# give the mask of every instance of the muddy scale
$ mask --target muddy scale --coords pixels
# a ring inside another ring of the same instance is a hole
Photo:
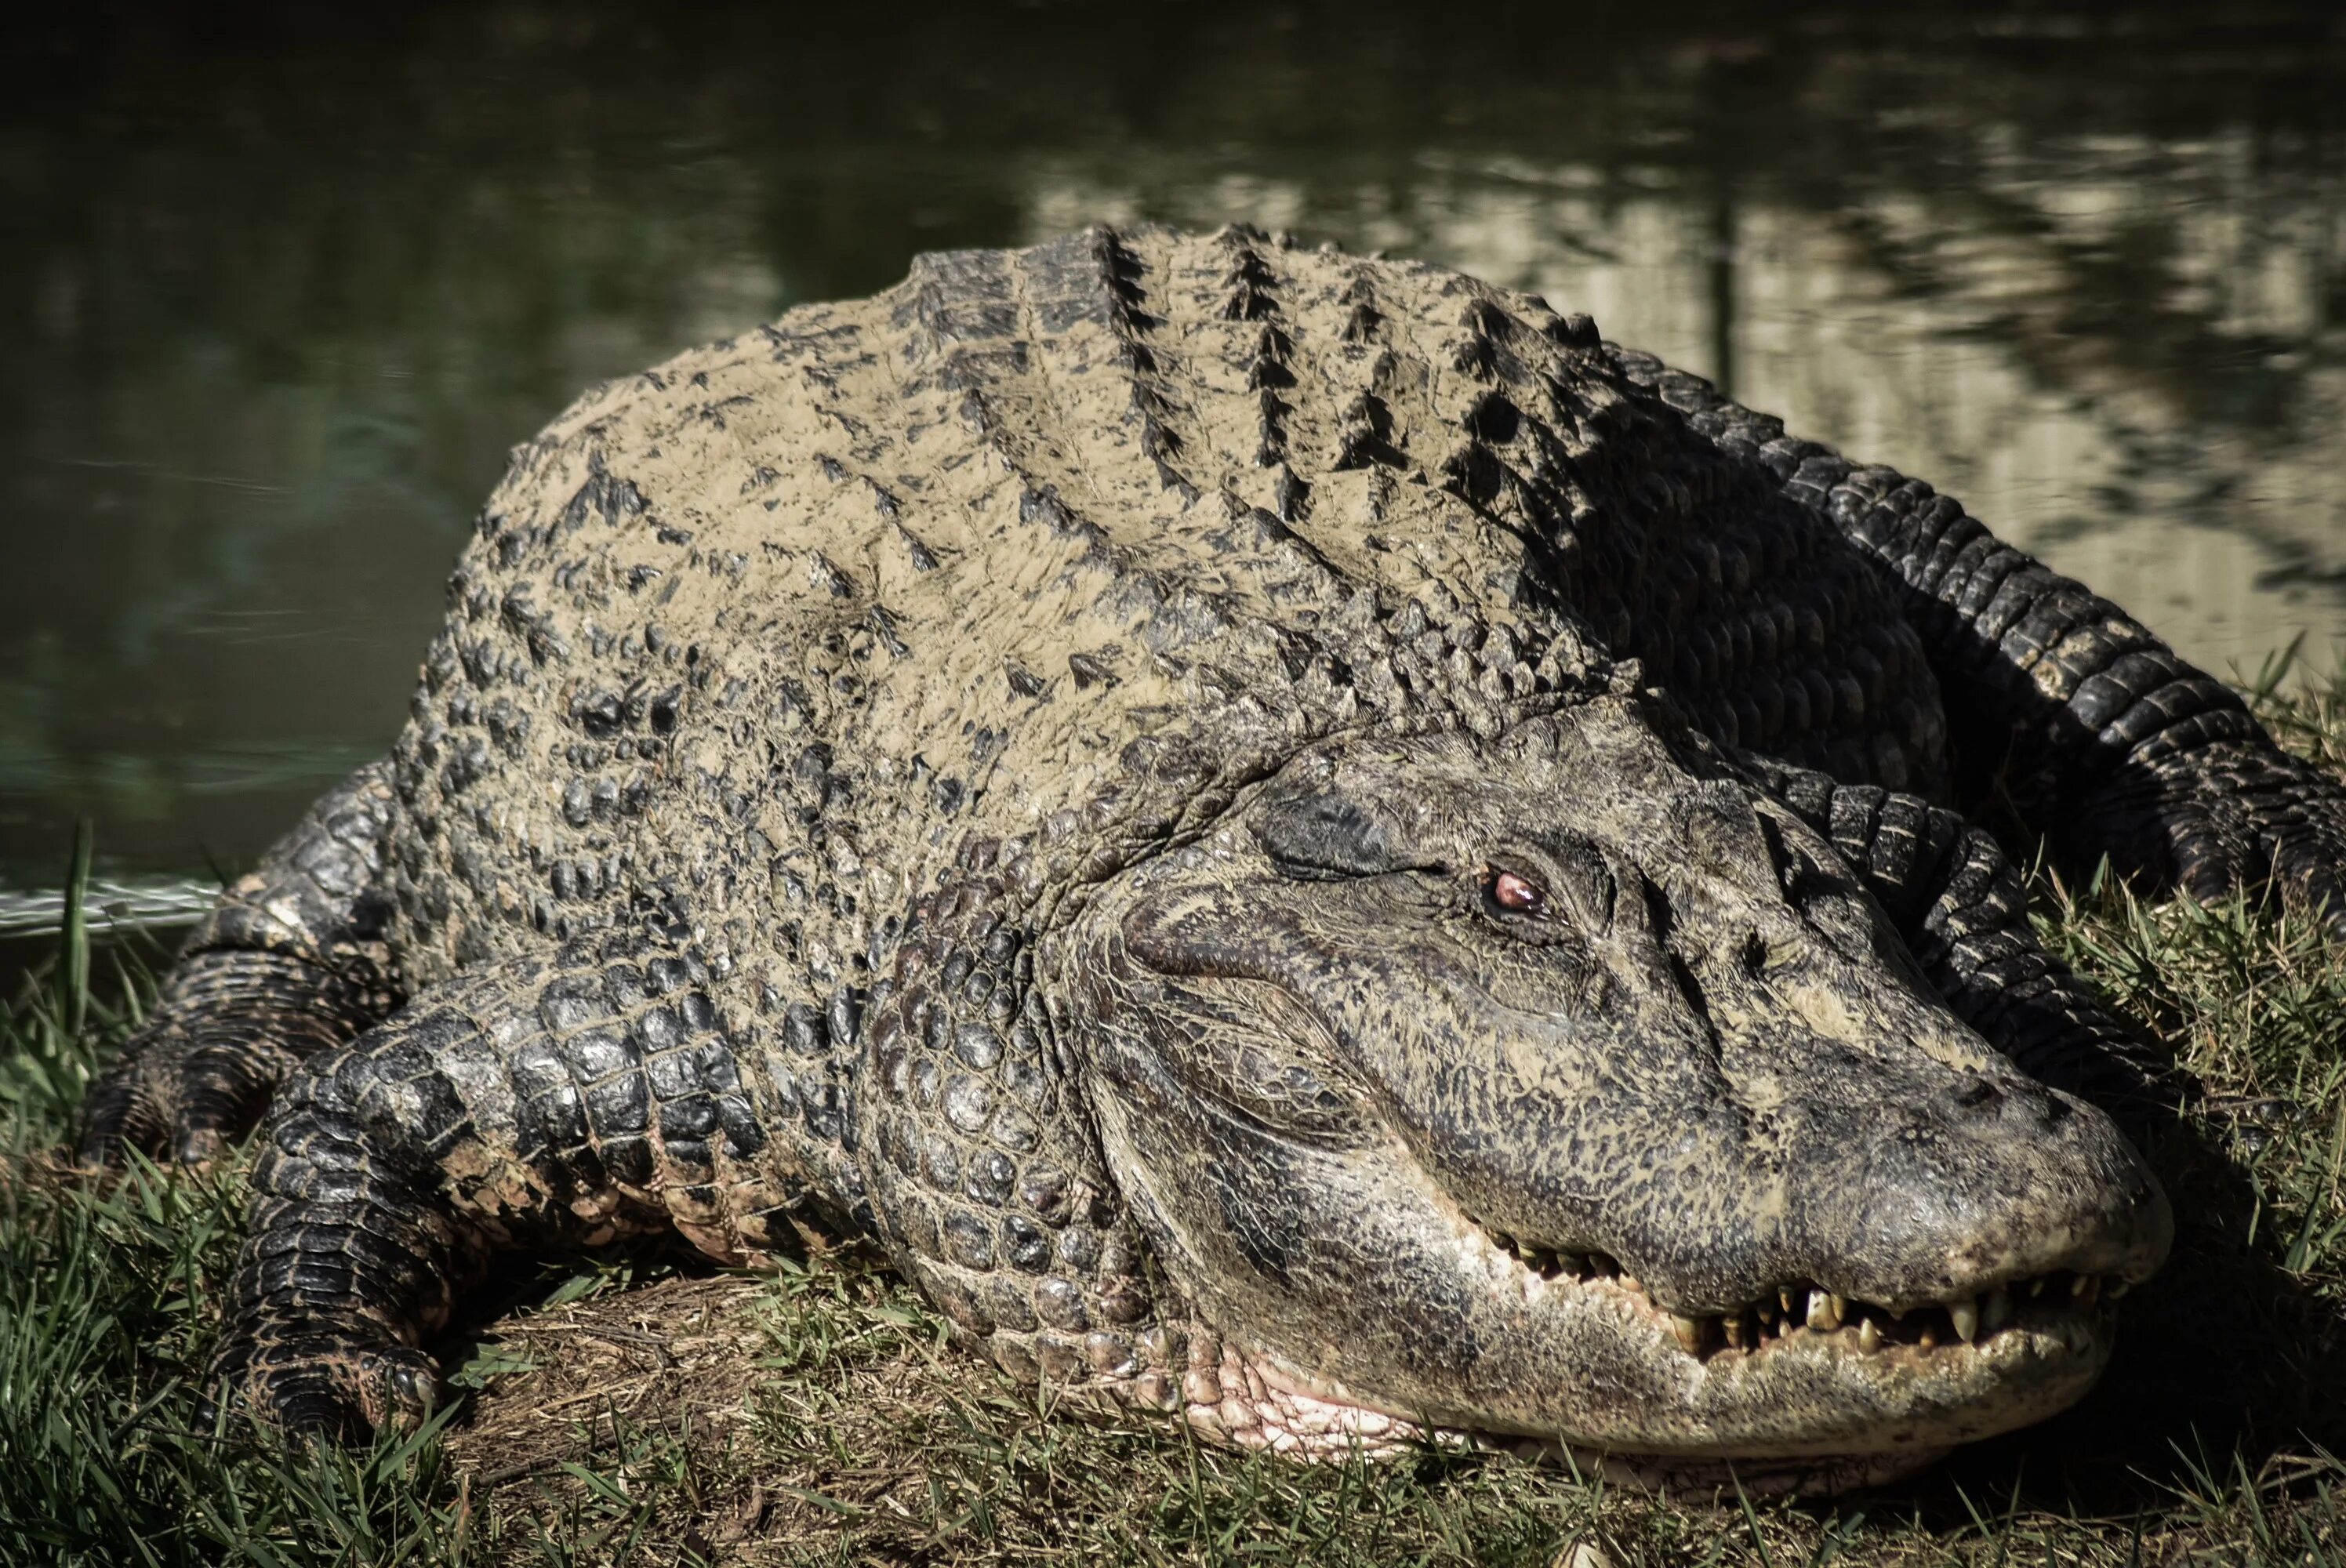
[[[2157,1055],[2034,940],[2014,865],[1953,807],[1987,778],[2061,860],[2208,896],[2244,885],[2345,911],[2346,789],[2280,751],[2237,698],[2112,605],[2010,547],[1932,487],[1812,443],[1541,301],[1433,267],[1305,249],[1254,233],[1096,229],[1026,249],[932,254],[877,299],[819,305],[591,392],[515,454],[449,584],[449,610],[393,749],[326,797],[192,935],[149,1025],[92,1100],[85,1156],[208,1159],[265,1117],[248,1233],[217,1356],[222,1387],[268,1420],[353,1439],[429,1409],[440,1370],[421,1347],[491,1261],[668,1232],[729,1263],[844,1240],[878,1247],[1001,1369],[1175,1416],[1219,1439],[1313,1457],[1436,1440],[1573,1449],[1624,1476],[1825,1489],[1886,1478],[2074,1402],[2107,1361],[2115,1297],[2159,1266],[2173,1229],[2167,1198],[2114,1120],[2179,1092]]]

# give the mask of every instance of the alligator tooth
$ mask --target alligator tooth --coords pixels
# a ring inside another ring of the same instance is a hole
[[[2125,1295],[2130,1288],[2130,1282],[2120,1277],[2111,1276],[2106,1284],[2104,1293],[2106,1299],[2115,1300]]]
[[[1793,1287],[1787,1285],[1779,1288],[1778,1297],[1782,1313],[1787,1316],[1793,1316],[1796,1311],[1796,1292]]]
[[[1703,1327],[1701,1319],[1672,1312],[1670,1321],[1678,1341],[1688,1352],[1696,1353],[1700,1350],[1703,1336]]]
[[[1974,1341],[1978,1336],[1981,1313],[1976,1298],[1968,1298],[1948,1304],[1947,1310],[1956,1337],[1966,1344]]]
[[[2032,1298],[2041,1297],[2047,1287],[2049,1277],[2037,1277],[2029,1282],[2029,1294]]]
[[[1984,1332],[1994,1333],[2009,1322],[2012,1315],[2012,1303],[2009,1290],[2004,1285],[1998,1285],[1983,1298],[1981,1322]]]
[[[1882,1341],[1882,1330],[1876,1321],[1870,1313],[1861,1322],[1858,1329],[1858,1343],[1861,1350],[1871,1352],[1878,1349]]]
[[[1919,1347],[1925,1350],[1935,1349],[1939,1342],[1938,1335],[1934,1325],[1925,1325],[1919,1333],[1918,1342]]]
[[[1723,1335],[1726,1342],[1731,1349],[1743,1349],[1746,1345],[1745,1320],[1741,1314],[1729,1314],[1721,1319]]]
[[[1806,1315],[1806,1325],[1813,1331],[1829,1332],[1840,1327],[1842,1299],[1821,1289],[1810,1291]]]
[[[2073,1296],[2085,1304],[2091,1305],[2096,1300],[2099,1289],[2099,1277],[2081,1272],[2076,1278],[2072,1288]]]
[[[1514,1237],[1506,1233],[1494,1230],[1489,1232],[1493,1240],[1502,1250],[1512,1256],[1518,1256],[1517,1246]]]

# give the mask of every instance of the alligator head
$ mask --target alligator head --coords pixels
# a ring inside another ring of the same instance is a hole
[[[1672,1475],[1718,1468],[1839,1485],[1914,1469],[1953,1444],[2038,1420],[2080,1397],[2109,1355],[2108,1299],[2161,1263],[2172,1232],[2167,1200],[2143,1162],[2101,1112],[2023,1075],[1948,1011],[1886,920],[1828,844],[1643,698],[1598,697],[1486,742],[1464,735],[1338,741],[1302,753],[1198,839],[1114,881],[1072,928],[1066,955],[1105,1151],[1168,1286],[1259,1397],[1242,1436],[1286,1449],[1335,1446],[1403,1431],[1560,1442]]]

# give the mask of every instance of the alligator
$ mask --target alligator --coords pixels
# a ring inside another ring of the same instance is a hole
[[[2164,1260],[2171,1207],[2121,1123],[2181,1103],[2174,1068],[2035,939],[2015,861],[1958,807],[1983,788],[2058,858],[2205,898],[2260,888],[2341,925],[2346,787],[2278,747],[2240,700],[2111,604],[2006,545],[1930,485],[1844,458],[1536,299],[1439,269],[1260,235],[1099,228],[1022,249],[932,253],[875,299],[817,305],[590,392],[514,454],[449,582],[448,610],[393,749],[323,798],[192,932],[146,1027],[92,1095],[83,1158],[209,1161],[267,1118],[214,1368],[223,1394],[260,1419],[349,1441],[423,1418],[440,1396],[431,1339],[494,1262],[661,1234],[731,1264],[847,1245],[877,1250],[1006,1374],[1183,1420],[1216,1440],[1311,1458],[1443,1442],[1571,1451],[1627,1477],[1828,1489],[1892,1477],[2077,1400],[2108,1359],[2116,1298]]]

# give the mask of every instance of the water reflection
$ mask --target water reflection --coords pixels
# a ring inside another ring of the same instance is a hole
[[[654,33],[624,15],[505,5],[408,15],[363,38],[293,9],[227,37],[103,15],[5,40],[30,84],[0,121],[0,886],[46,885],[72,814],[94,814],[111,869],[128,879],[248,860],[323,782],[380,749],[397,724],[451,556],[503,457],[578,388],[808,299],[883,287],[921,248],[1018,241],[1105,217],[1259,224],[1443,260],[1593,313],[1610,334],[1717,377],[1802,431],[1933,479],[1999,529],[2133,607],[2204,663],[2251,665],[2302,630],[2321,662],[2346,649],[2346,30],[2326,11],[1977,14],[1927,36],[1826,10],[1740,13],[1487,13],[1476,25],[1354,4],[1337,9],[1125,7],[1112,25],[1045,10],[829,18],[815,30],[762,10]]]

